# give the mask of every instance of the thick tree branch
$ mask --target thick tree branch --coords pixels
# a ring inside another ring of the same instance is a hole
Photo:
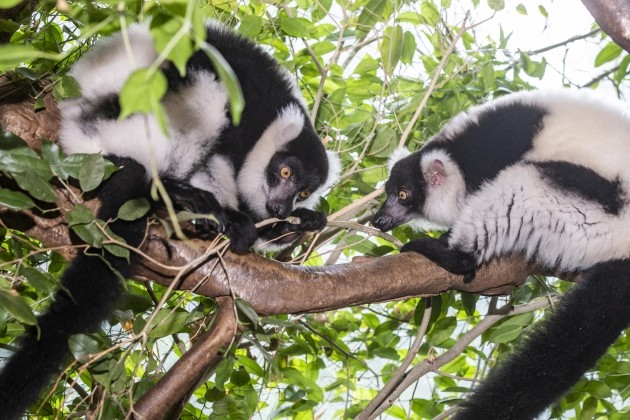
[[[630,2],[627,0],[581,0],[597,23],[602,29],[608,35],[620,46],[629,53],[630,51]]]
[[[225,352],[237,341],[240,334],[238,328],[233,299],[229,297],[222,297],[217,299],[219,308],[211,328],[201,337],[196,341],[194,346],[182,356],[154,387],[145,394],[132,408],[133,418],[138,419],[179,418],[182,410],[192,393],[213,371],[223,359]]]
[[[239,255],[228,252],[223,256],[224,264],[217,264],[215,259],[211,258],[191,273],[181,278],[175,288],[179,290],[193,290],[198,294],[214,297],[234,295],[248,301],[259,314],[266,315],[323,311],[366,303],[380,302],[414,296],[430,296],[449,290],[456,290],[491,295],[508,293],[523,282],[528,274],[543,271],[517,257],[501,259],[481,268],[473,282],[467,284],[462,281],[462,277],[450,274],[419,255],[411,253],[374,258],[361,258],[352,263],[323,267],[305,267],[279,263],[254,254]],[[140,250],[153,260],[144,259],[136,269],[134,279],[154,281],[163,285],[170,285],[181,267],[202,256],[209,243],[198,240],[192,240],[186,243],[178,240],[165,240],[161,229],[153,226]],[[70,244],[67,233],[67,228],[59,216],[57,220],[32,217],[33,226],[23,230],[28,235],[40,240],[48,247],[60,247]],[[0,218],[7,226],[12,226],[11,220],[18,219],[25,228],[24,214],[0,208]]]

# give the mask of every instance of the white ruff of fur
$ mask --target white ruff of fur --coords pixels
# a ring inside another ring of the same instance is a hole
[[[600,204],[560,190],[546,183],[533,165],[517,164],[502,171],[494,181],[485,185],[476,193],[467,198],[460,217],[452,228],[449,244],[469,252],[476,252],[479,264],[498,256],[514,252],[522,252],[530,259],[535,259],[548,266],[566,270],[585,269],[599,262],[619,258],[627,258],[630,254],[630,215],[625,208],[619,216],[604,212]]]
[[[190,180],[190,185],[199,189],[211,192],[222,207],[230,207],[235,210],[238,209],[238,195],[233,166],[228,158],[222,155],[213,155],[206,164],[205,168],[195,173]]]
[[[427,185],[427,190],[424,207],[421,212],[428,221],[432,222],[438,226],[452,226],[459,217],[463,203],[466,190],[464,179],[458,166],[444,150],[436,149],[422,155],[420,163],[420,169]],[[441,185],[437,186],[431,186],[431,181],[428,177],[429,167],[436,159],[442,162],[446,176]]]
[[[305,122],[305,116],[300,108],[296,105],[289,105],[281,111],[276,119],[269,125],[248,155],[238,175],[237,184],[240,195],[247,203],[250,209],[261,219],[269,217],[266,207],[268,188],[266,177],[266,169],[273,155],[284,148],[288,143],[296,138],[301,132]]]

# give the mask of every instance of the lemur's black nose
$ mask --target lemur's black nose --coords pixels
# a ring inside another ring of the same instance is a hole
[[[284,203],[280,202],[267,202],[266,207],[267,210],[271,216],[276,218],[283,219],[287,218],[290,214],[292,209]]]

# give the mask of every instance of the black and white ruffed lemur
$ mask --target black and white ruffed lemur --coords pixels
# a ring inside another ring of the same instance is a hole
[[[485,381],[471,393],[453,418],[459,420],[532,419],[570,389],[588,369],[592,367],[630,323],[630,116],[621,105],[603,102],[584,92],[566,91],[538,91],[514,93],[473,108],[456,116],[416,153],[399,152],[393,157],[390,177],[385,185],[387,199],[372,221],[384,232],[404,223],[428,221],[448,228],[448,233],[439,239],[426,238],[410,241],[400,250],[418,252],[452,273],[465,275],[465,281],[471,281],[478,266],[502,255],[520,254],[558,272],[580,272],[583,279],[568,292],[550,316],[534,329],[517,351],[493,370]]]
[[[132,71],[151,65],[158,57],[147,24],[129,27],[127,45],[120,34],[99,41],[70,71],[81,87],[82,97],[62,102],[62,126],[59,142],[66,153],[101,153],[122,168],[103,184],[98,193],[102,205],[96,216],[106,221],[115,219],[120,206],[131,199],[150,196],[152,162],[170,195],[181,208],[197,213],[211,214],[218,220],[211,227],[227,235],[235,252],[245,253],[259,237],[256,246],[263,249],[277,249],[291,243],[299,232],[322,229],[327,221],[324,213],[312,210],[324,191],[336,181],[339,169],[337,157],[326,150],[307,115],[305,101],[290,74],[259,46],[214,21],[207,26],[207,42],[220,52],[236,74],[246,102],[239,125],[234,125],[228,109],[228,95],[207,55],[201,51],[191,55],[184,77],[168,61],[161,69],[168,80],[168,90],[162,102],[168,121],[170,134],[166,137],[154,116],[136,115],[120,120],[119,92]],[[6,363],[0,374],[0,419],[15,419],[34,403],[42,390],[61,369],[69,354],[68,339],[72,334],[94,332],[110,314],[121,293],[120,277],[130,276],[132,263],[104,252],[102,258],[78,254],[60,280],[61,285],[47,311],[37,318],[41,336],[32,331],[26,334],[18,350]],[[145,230],[146,220],[131,222],[116,220],[108,224],[111,230],[134,246],[139,245]],[[257,234],[254,223],[271,217],[282,218],[297,216],[301,223],[297,225],[284,222]],[[267,244],[274,234],[287,234]]]

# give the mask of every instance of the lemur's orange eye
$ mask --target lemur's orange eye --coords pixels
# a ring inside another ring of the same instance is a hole
[[[304,200],[308,198],[310,196],[311,192],[308,190],[304,190],[299,193],[299,195],[300,199]]]
[[[409,197],[409,195],[407,191],[402,190],[398,192],[399,199],[400,199],[404,201],[408,199]]]
[[[286,166],[285,166],[281,168],[280,172],[280,176],[284,179],[288,179],[292,174],[292,172],[290,168]]]

